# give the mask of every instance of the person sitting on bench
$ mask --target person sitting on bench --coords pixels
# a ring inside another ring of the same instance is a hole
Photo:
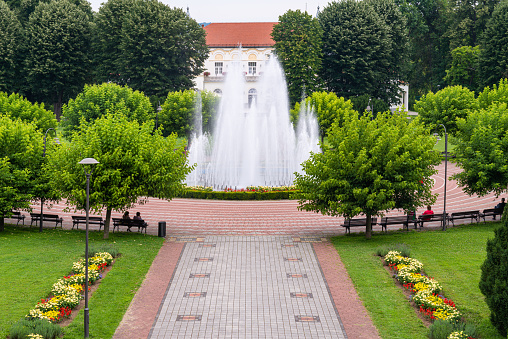
[[[431,206],[429,204],[427,207],[427,210],[423,212],[422,216],[431,215],[435,214],[434,213],[432,210]],[[430,220],[430,217],[422,217],[422,220]]]
[[[502,213],[506,204],[505,199],[506,198],[502,198],[500,203],[499,203],[493,208],[498,209],[502,212],[500,213]],[[496,216],[494,213],[493,218],[493,220],[496,220]]]
[[[140,215],[140,212],[136,212],[136,214],[133,218],[133,220],[136,220],[143,221],[143,220]],[[143,226],[146,227],[147,225],[147,223],[145,222],[143,222]]]

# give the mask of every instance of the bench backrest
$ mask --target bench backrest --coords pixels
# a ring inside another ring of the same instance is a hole
[[[382,223],[391,222],[397,223],[398,222],[405,222],[409,220],[412,220],[413,216],[412,215],[408,215],[406,216],[391,216],[383,217],[381,220]]]
[[[102,217],[93,216],[89,216],[89,220],[92,221],[102,221]],[[86,220],[86,216],[72,216],[72,219],[75,220]]]
[[[477,211],[471,211],[457,212],[451,213],[451,216],[468,216],[470,215],[474,216],[479,214],[479,210],[475,210]]]
[[[59,216],[54,214],[43,214],[43,218],[46,219],[59,219]],[[34,218],[32,217],[40,218],[40,213],[30,213],[31,217]]]
[[[484,209],[483,211],[484,215],[486,213],[502,213],[503,211],[503,209],[501,208],[492,208],[490,209]]]
[[[358,218],[356,219],[346,219],[344,223],[345,225],[352,226],[366,226],[366,218]],[[371,224],[374,225],[377,223],[377,218],[371,218]]]
[[[438,214],[431,214],[423,215],[419,216],[419,219],[425,221],[436,221],[443,220],[443,218],[444,214],[442,213]],[[448,213],[445,214],[448,215]]]

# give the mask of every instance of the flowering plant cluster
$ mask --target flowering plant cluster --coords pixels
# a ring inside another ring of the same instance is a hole
[[[84,290],[85,280],[85,263],[83,258],[77,262],[73,262],[72,274],[59,279],[53,286],[49,297],[40,301],[29,313],[26,317],[30,319],[36,318],[45,319],[52,322],[59,322],[64,318],[68,318],[71,314],[73,308],[77,306],[82,298],[81,292]],[[111,265],[113,258],[108,252],[102,252],[93,257],[89,258],[89,265],[88,269],[89,275],[89,283],[92,283],[101,278],[101,274],[107,266]]]
[[[390,269],[395,270],[394,277],[407,289],[413,294],[412,299],[418,307],[421,313],[433,320],[438,319],[453,321],[459,320],[461,316],[453,301],[440,294],[442,287],[435,279],[428,277],[421,272],[423,264],[416,259],[401,256],[399,252],[395,251],[391,251],[385,256],[385,260],[389,265]]]
[[[296,190],[296,186],[292,185],[290,186],[281,186],[277,187],[265,186],[249,186],[248,185],[247,190],[253,192],[262,192],[260,193],[269,192],[290,191],[292,191]]]
[[[473,338],[469,336],[463,331],[455,331],[450,334],[447,339],[473,339]]]
[[[213,187],[207,187],[199,185],[197,186],[188,186],[185,188],[189,190],[200,191],[213,191]]]

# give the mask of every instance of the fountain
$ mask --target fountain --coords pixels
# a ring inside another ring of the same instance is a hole
[[[200,108],[196,109],[195,129],[191,139],[189,151],[189,164],[196,164],[196,169],[185,179],[188,186],[211,186],[215,189],[234,188],[244,188],[248,186],[283,186],[292,185],[295,172],[301,172],[301,163],[309,157],[311,151],[320,152],[318,142],[319,138],[316,118],[308,107],[302,108],[296,134],[289,118],[289,103],[283,71],[278,61],[273,56],[264,66],[264,71],[260,79],[258,96],[252,100],[250,107],[246,107],[244,100],[245,77],[240,62],[234,62],[229,67],[212,137],[201,131]]]

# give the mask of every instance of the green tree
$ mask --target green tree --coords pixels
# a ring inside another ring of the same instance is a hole
[[[18,94],[14,93],[9,95],[0,91],[0,116],[8,116],[11,120],[20,119],[27,123],[33,122],[37,128],[43,133],[50,128],[56,128],[57,122],[52,112],[49,111],[44,108],[44,104],[33,104]]]
[[[318,212],[327,215],[351,218],[363,214],[367,219],[366,238],[371,238],[372,230],[372,216],[382,216],[384,212],[394,209],[413,210],[415,207],[433,203],[436,197],[431,192],[433,183],[430,177],[436,173],[435,167],[439,162],[439,155],[433,151],[435,140],[424,126],[415,120],[408,122],[405,114],[395,114],[383,113],[373,120],[366,116],[361,117],[355,112],[345,117],[342,127],[335,121],[328,135],[329,146],[323,146],[324,150],[322,154],[313,154],[303,165],[304,174],[296,174],[295,184],[300,193],[295,194],[299,202],[299,209]],[[423,186],[419,183],[423,179]]]
[[[507,103],[494,103],[487,108],[473,111],[465,118],[457,120],[459,142],[454,149],[457,163],[463,170],[453,176],[469,195],[476,194],[483,196],[493,191],[498,195],[506,191],[508,186],[508,114]]]
[[[24,46],[24,40],[22,27],[15,14],[3,0],[0,0],[0,91],[11,92],[16,92],[19,90],[21,74],[21,67],[23,58]]]
[[[67,0],[53,0],[48,3],[39,3],[35,10],[30,16],[27,29],[28,48],[29,52],[26,58],[27,81],[33,96],[37,101],[49,101],[53,103],[55,116],[59,120],[64,99],[75,95],[81,90],[89,73],[90,65],[89,59],[91,32],[91,24],[89,15],[75,4]]]
[[[508,39],[508,2],[504,1],[497,6],[494,11],[490,20],[488,21],[487,26],[482,36],[481,43],[481,51],[479,61],[480,84],[482,88],[495,84],[502,78],[508,78],[508,43],[506,43]]]
[[[451,51],[452,62],[450,68],[446,70],[446,75],[443,80],[450,86],[460,85],[465,87],[474,92],[478,87],[478,76],[477,78],[478,60],[480,51],[479,46],[474,47],[468,46],[462,46]]]
[[[318,20],[310,15],[299,10],[294,11],[290,10],[279,17],[279,22],[274,27],[271,35],[275,42],[275,52],[284,69],[289,93],[290,107],[302,99],[302,93],[309,95],[316,91],[320,90],[322,86],[321,81],[317,74],[321,71],[322,49],[322,40],[323,32]]]
[[[315,92],[300,103],[296,103],[294,109],[290,112],[291,121],[295,127],[298,121],[299,114],[302,107],[309,107],[316,115],[318,121],[321,140],[322,143],[325,137],[328,133],[328,131],[334,122],[338,120],[339,124],[344,118],[344,116],[350,114],[353,110],[352,104],[349,100],[345,100],[343,97],[338,98],[336,94],[331,92]]]
[[[215,115],[219,98],[214,93],[206,91],[195,92],[194,90],[186,90],[184,91],[170,92],[162,106],[162,110],[159,114],[158,119],[160,124],[164,127],[163,134],[165,136],[176,133],[181,137],[189,136],[193,129],[193,118],[194,112],[197,108],[197,95],[201,95],[201,103],[202,123],[203,131],[210,131],[213,127],[213,119]]]
[[[390,105],[385,102],[378,99],[372,98],[367,94],[356,97],[351,97],[350,100],[353,105],[353,109],[354,109],[360,113],[366,112],[369,106],[372,113],[372,117],[375,118],[378,113],[390,111]]]
[[[442,124],[446,127],[446,131],[452,135],[456,134],[457,128],[457,119],[466,117],[470,111],[477,108],[477,104],[473,92],[466,88],[461,86],[449,86],[435,93],[430,92],[414,105],[422,122],[432,130],[437,129],[438,125]]]
[[[484,296],[488,306],[491,312],[490,316],[491,322],[498,331],[501,336],[505,337],[508,333],[508,253],[508,218],[506,212],[502,219],[502,226],[494,230],[495,234],[494,238],[487,241],[487,249],[486,247],[487,256],[481,267],[481,276],[479,286],[481,291]]]
[[[494,103],[508,103],[508,79],[500,79],[499,85],[493,84],[492,89],[489,87],[487,87],[479,94],[477,99],[479,107],[485,109],[489,107]]]
[[[100,83],[105,82],[113,82],[121,85],[125,85],[128,79],[122,75],[121,63],[120,62],[122,51],[121,46],[123,38],[122,33],[122,25],[126,15],[134,4],[134,0],[109,0],[100,7],[95,19],[95,33],[93,37],[94,55],[94,72],[96,80]]]
[[[206,45],[205,32],[197,22],[186,15],[182,9],[172,8],[156,0],[135,0],[123,18],[121,34],[120,54],[118,61],[121,66],[121,76],[129,86],[136,90],[140,90],[149,96],[165,97],[169,91],[189,89],[193,87],[192,79],[203,71],[204,62],[208,57],[209,50]]]
[[[84,209],[86,198],[86,182],[82,166],[77,163],[87,157],[95,158],[99,163],[94,170],[90,182],[90,209],[99,212],[106,208],[104,239],[109,237],[111,211],[123,211],[130,208],[137,203],[144,203],[150,197],[170,200],[183,190],[183,181],[190,170],[182,147],[177,147],[176,135],[165,138],[159,132],[153,133],[153,120],[140,125],[136,120],[129,121],[124,114],[108,114],[99,118],[92,124],[82,123],[72,139],[72,143],[65,144],[50,156],[47,170],[51,177],[53,186],[69,203],[79,209]]]
[[[46,178],[43,174],[42,168],[44,159],[42,155],[43,153],[43,139],[41,131],[37,130],[35,125],[31,123],[26,123],[20,120],[12,120],[6,116],[0,116],[0,230],[3,230],[4,217],[10,216],[10,211],[20,209],[29,210],[30,206],[31,200],[40,197],[47,192],[48,187],[44,184]],[[54,146],[50,143],[48,146],[48,153],[52,151]]]
[[[63,108],[63,115],[65,118],[61,124],[64,127],[65,135],[70,136],[78,127],[82,121],[92,122],[100,117],[109,113],[122,113],[130,120],[136,120],[140,123],[155,119],[155,113],[148,98],[141,92],[135,91],[126,86],[122,86],[112,83],[104,83],[100,85],[86,85],[83,91],[74,99],[70,99],[68,103]]]

